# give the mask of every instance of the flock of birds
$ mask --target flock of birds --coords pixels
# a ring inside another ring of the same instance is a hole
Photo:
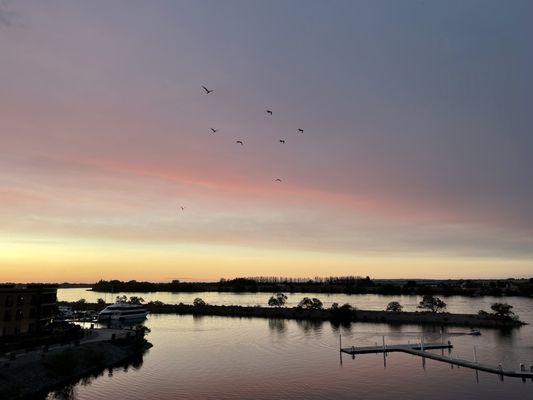
[[[204,88],[205,94],[209,94],[214,92],[214,89],[208,89],[206,86],[202,85],[203,90]],[[267,108],[266,112],[269,116],[273,116],[273,111]],[[236,144],[238,144],[242,146],[244,146],[244,141],[242,140],[236,140]],[[217,133],[220,129],[210,128],[210,129],[213,134]],[[279,139],[279,143],[284,144],[286,143],[285,139]],[[304,131],[302,128],[298,128],[298,133],[304,133]],[[277,178],[275,181],[281,182],[281,179]]]
[[[209,94],[214,92],[214,89],[208,89],[206,86],[202,85],[203,90],[204,88],[205,94]],[[267,108],[266,112],[269,116],[273,116],[273,111]],[[242,146],[244,146],[244,141],[242,140],[236,140],[236,144],[238,144]],[[210,128],[213,134],[217,133],[220,129]],[[284,144],[286,143],[286,139],[279,139],[279,143]],[[298,128],[298,133],[304,133],[304,131],[302,128]],[[278,178],[274,180],[277,182],[282,182],[282,180]]]
[[[202,85],[203,90],[204,90],[206,95],[208,95],[214,92],[214,89],[210,89],[208,88],[204,85]],[[245,144],[243,140],[237,140],[236,139],[235,144],[242,146],[246,145]],[[211,134],[215,134],[221,130],[217,128],[210,128]],[[273,116],[273,111],[269,109],[264,110],[268,116]],[[297,131],[300,135],[304,133],[304,129],[300,128],[299,127]],[[278,140],[280,144],[285,144],[286,140],[282,138]],[[273,181],[282,183],[282,179],[278,178],[277,178]],[[180,206],[180,208],[183,212],[185,210],[185,206]]]

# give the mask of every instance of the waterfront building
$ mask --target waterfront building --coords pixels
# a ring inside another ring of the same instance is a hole
[[[41,285],[33,284],[23,285],[10,284],[6,285],[0,285],[0,337],[4,337],[16,335],[37,333],[50,323],[56,312],[57,302],[57,286],[53,285]]]

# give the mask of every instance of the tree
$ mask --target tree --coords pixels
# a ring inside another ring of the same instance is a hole
[[[119,303],[126,303],[128,299],[126,295],[122,295],[120,296],[116,296],[116,302]]]
[[[493,303],[491,306],[491,310],[493,311],[496,316],[503,318],[511,318],[515,315],[513,311],[512,310],[513,306],[506,303]]]
[[[323,304],[319,299],[315,298],[304,297],[300,302],[298,305],[299,308],[309,309],[318,310],[323,308]]]
[[[330,309],[330,311],[331,315],[334,320],[350,320],[353,314],[354,309],[350,304],[346,303],[341,306],[338,305],[338,303],[333,303]]]
[[[401,312],[403,311],[403,307],[399,302],[395,301],[390,301],[392,302],[389,302],[386,308],[386,311],[391,312]]]
[[[86,299],[82,298],[78,300],[75,303],[79,305],[83,305],[86,304]]]
[[[106,303],[104,299],[102,298],[98,298],[97,300],[97,304],[101,306],[106,305]]]
[[[270,306],[277,307],[281,307],[285,305],[288,298],[285,294],[281,293],[278,293],[274,295],[268,300],[268,305]]]
[[[199,298],[195,298],[193,302],[193,305],[196,307],[202,307],[207,305],[207,304],[203,299]]]
[[[131,296],[128,301],[130,304],[134,304],[139,305],[145,302],[145,301],[142,297],[132,296]]]
[[[447,304],[439,298],[431,295],[424,295],[422,301],[419,303],[418,308],[422,309],[426,309],[434,313],[441,311],[443,311],[447,306]]]

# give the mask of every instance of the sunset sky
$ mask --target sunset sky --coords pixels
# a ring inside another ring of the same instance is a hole
[[[533,277],[533,2],[529,1],[145,1],[0,1],[0,281],[62,281],[89,282],[104,278],[166,281],[171,279],[210,280],[226,277],[267,275],[290,276],[369,275],[378,278]],[[216,90],[207,96],[201,86]]]

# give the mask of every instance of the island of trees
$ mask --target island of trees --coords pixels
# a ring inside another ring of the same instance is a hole
[[[272,295],[268,300],[269,307],[255,306],[209,305],[200,297],[195,298],[192,304],[166,304],[160,301],[151,301],[143,305],[153,314],[177,314],[208,315],[232,317],[244,317],[328,320],[334,323],[366,322],[400,324],[424,324],[500,328],[515,327],[523,325],[519,318],[512,310],[513,306],[506,303],[492,303],[491,311],[481,310],[476,314],[458,314],[446,312],[447,304],[438,297],[430,295],[424,295],[418,306],[419,311],[413,312],[405,312],[402,305],[397,301],[392,301],[388,303],[384,311],[361,310],[347,303],[342,305],[334,302],[330,308],[325,308],[321,300],[314,297],[303,297],[296,307],[285,307],[288,296],[280,292]],[[86,310],[90,308],[98,310],[106,306],[105,302],[100,298],[96,304],[90,304],[81,298],[78,302],[69,303],[75,310]],[[116,301],[137,304],[146,303],[142,297],[134,296],[128,297],[124,295],[117,297]]]

